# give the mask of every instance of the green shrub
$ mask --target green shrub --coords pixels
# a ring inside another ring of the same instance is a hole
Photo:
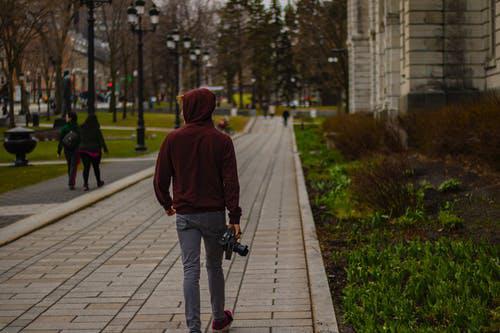
[[[353,196],[360,204],[365,205],[374,211],[378,211],[393,217],[398,217],[404,214],[408,208],[416,208],[419,203],[419,194],[414,189],[410,182],[411,169],[406,158],[399,156],[382,156],[365,162],[359,167],[352,170],[350,174],[352,181],[351,189]]]
[[[457,229],[455,228],[463,227],[463,219],[458,216],[452,212],[445,210],[441,210],[438,215],[438,220],[441,225],[445,228],[450,229]]]
[[[451,178],[441,183],[438,188],[438,191],[443,192],[451,192],[459,190],[461,186],[461,184],[460,180],[453,178]]]
[[[421,222],[425,221],[426,217],[425,213],[422,209],[418,208],[408,208],[405,213],[405,214],[396,219],[396,224],[406,226],[411,226],[419,222]]]
[[[344,291],[343,301],[346,321],[359,332],[478,332],[492,325],[500,294],[500,283],[498,278],[500,274],[498,248],[461,241],[451,241],[442,239],[433,243],[417,241],[392,245],[382,250],[372,245],[354,251],[348,256],[347,285]]]
[[[330,138],[334,143],[335,147],[347,158],[352,159],[358,159],[364,156],[379,152],[399,152],[403,151],[403,146],[398,131],[388,123],[382,120],[375,119],[371,114],[354,113],[356,114],[342,114],[326,119],[323,124],[323,130],[327,133],[331,134]]]

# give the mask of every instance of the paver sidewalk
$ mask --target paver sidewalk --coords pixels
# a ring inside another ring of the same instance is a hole
[[[186,332],[182,291],[182,266],[173,216],[167,217],[155,200],[151,178],[94,205],[0,248],[0,328],[7,332]],[[227,307],[234,310],[236,318],[231,332],[283,333],[288,332],[306,333],[313,332],[312,307],[294,167],[291,128],[284,129],[278,119],[270,120],[259,119],[251,132],[235,142],[240,173],[243,235],[241,242],[250,245],[251,251],[247,257],[237,257],[224,263]],[[208,333],[211,317],[206,272],[202,269],[201,284],[202,316],[204,328]]]
[[[76,190],[70,191],[67,184],[68,180],[66,175],[57,177],[32,185],[0,194],[0,233],[2,228],[26,217],[43,211],[87,193],[83,191],[83,181],[82,172],[83,168],[80,164],[76,180]],[[135,159],[127,159],[125,163],[115,160],[108,161],[101,164],[101,178],[108,184],[138,172],[154,165],[155,159],[142,157]],[[89,179],[90,191],[96,189],[96,182],[93,170],[91,170]]]

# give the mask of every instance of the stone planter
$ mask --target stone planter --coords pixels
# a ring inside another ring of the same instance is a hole
[[[33,151],[37,144],[38,140],[32,137],[33,130],[21,127],[17,127],[12,129],[5,132],[4,146],[7,151],[12,154],[16,155],[16,159],[14,163],[15,166],[24,166],[28,165],[28,161],[25,155]]]

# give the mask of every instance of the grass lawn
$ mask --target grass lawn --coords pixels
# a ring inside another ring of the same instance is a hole
[[[67,170],[65,165],[45,165],[43,166],[13,167],[0,167],[0,179],[2,180],[0,183],[0,193],[2,193],[19,188],[35,184],[42,181],[46,180],[65,174]]]
[[[116,123],[119,126],[130,127],[130,132],[122,130],[102,130],[109,150],[109,155],[104,157],[116,158],[127,157],[134,157],[141,154],[134,151],[136,141],[135,134],[135,129],[136,123],[133,118],[128,118],[127,120]],[[28,159],[32,161],[53,160],[57,160],[57,142],[53,141],[40,141],[32,153],[28,154]],[[146,145],[148,150],[142,154],[147,154],[158,150],[167,133],[161,132],[147,131]],[[151,127],[163,127],[168,128],[168,126],[158,126],[162,121],[173,126],[173,116],[164,114],[150,114],[145,114],[146,118],[146,124],[148,125],[147,121],[156,119],[156,125],[150,124]],[[230,126],[236,132],[241,132],[244,128],[250,119],[249,117],[239,116],[229,118]],[[0,163],[6,162],[10,162],[14,159],[14,155],[9,154],[2,145],[0,149]],[[111,114],[107,113],[99,113],[101,124],[107,125],[112,124],[111,119]],[[224,117],[216,116],[214,120],[217,121]]]
[[[137,125],[137,113],[133,116],[129,113],[126,119],[122,119],[120,113],[117,114],[117,121],[115,124],[112,120],[112,113],[106,112],[96,112],[97,116],[102,127],[103,126],[118,126],[135,128]],[[144,112],[144,118],[146,127],[170,128],[174,128],[175,117],[173,114],[159,113],[154,113]],[[230,117],[230,122],[235,131],[242,131],[246,123],[249,119],[248,117],[240,116]],[[79,112],[79,123],[82,123],[85,119],[86,114],[83,112]],[[222,116],[215,116],[214,121],[216,122],[222,118]],[[41,123],[47,123],[44,119]]]
[[[368,201],[363,201],[356,186],[362,171],[373,167],[364,160],[346,161],[337,150],[327,149],[320,126],[307,126],[303,129],[296,125],[295,131],[315,222],[341,332],[498,332],[500,327],[500,268],[498,264],[500,249],[498,242],[498,220],[493,215],[499,208],[493,199],[485,200],[457,186],[457,181],[444,181],[438,186],[432,185],[427,178],[420,186],[406,183],[404,189],[415,194],[418,201],[417,207],[407,206],[403,216],[391,216],[380,210],[368,208]],[[372,191],[378,180],[383,191],[396,186],[393,178],[373,172],[368,174],[374,185],[361,188],[366,193]],[[460,208],[465,205],[462,196],[473,205],[466,210],[486,211],[493,216],[482,216],[478,213],[468,219]],[[420,177],[409,168],[400,171],[409,177]],[[435,176],[432,170],[421,166],[420,173]],[[450,177],[447,173],[439,171],[439,176]],[[447,200],[441,208],[439,200]],[[390,167],[383,164],[383,171]]]
[[[103,130],[103,134],[110,154],[103,156],[106,157],[113,158],[134,157],[157,151],[166,135],[164,132],[146,132],[146,145],[148,149],[146,152],[138,153],[134,150],[136,145],[135,130],[131,129],[131,131],[115,130]],[[57,147],[58,143],[55,141],[39,141],[34,151],[27,156],[28,160],[32,161],[53,160],[57,160]],[[6,151],[3,146],[0,150],[0,162],[13,162],[14,156]]]

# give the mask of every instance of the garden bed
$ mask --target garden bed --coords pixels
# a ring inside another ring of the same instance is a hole
[[[337,151],[326,148],[322,129],[318,126],[309,126],[302,129],[296,125],[296,135],[313,212],[341,332],[390,331],[394,332],[419,331],[433,332],[454,331],[499,331],[499,258],[500,176],[493,171],[468,167],[456,160],[429,159],[419,154],[387,154],[370,159],[346,161]],[[404,199],[392,200],[391,191],[402,191]]]

